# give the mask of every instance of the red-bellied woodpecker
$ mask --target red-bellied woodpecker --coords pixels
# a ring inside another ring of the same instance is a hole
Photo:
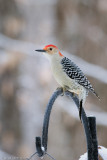
[[[46,56],[47,56],[51,63],[51,66],[53,74],[57,82],[63,87],[63,91],[67,90],[74,93],[74,94],[78,95],[80,106],[79,115],[81,120],[81,113],[82,107],[84,104],[89,91],[90,91],[94,94],[99,98],[97,94],[94,90],[94,89],[91,84],[83,73],[77,65],[69,59],[63,56],[59,50],[55,45],[48,45],[43,48],[44,49],[35,50],[39,52],[44,52]]]

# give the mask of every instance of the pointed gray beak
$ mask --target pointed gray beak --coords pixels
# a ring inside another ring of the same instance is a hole
[[[42,52],[46,52],[46,50],[42,49],[38,49],[34,51]]]

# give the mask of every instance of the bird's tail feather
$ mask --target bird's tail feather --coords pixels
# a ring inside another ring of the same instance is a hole
[[[101,100],[98,94],[94,91],[92,91],[93,94],[100,100]]]

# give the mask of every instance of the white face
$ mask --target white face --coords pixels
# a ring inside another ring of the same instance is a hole
[[[47,53],[51,55],[55,54],[56,52],[57,54],[59,50],[57,50],[59,49],[52,46],[48,47],[45,47],[44,49],[46,52]]]
[[[60,52],[58,48],[56,46],[52,45],[48,45],[46,46],[42,49],[37,50],[35,51],[42,52],[43,52],[44,55],[50,60],[54,58],[58,58],[63,56]]]
[[[50,59],[54,57],[59,56],[59,50],[58,49],[51,46],[43,49],[46,51],[43,53],[48,59]]]

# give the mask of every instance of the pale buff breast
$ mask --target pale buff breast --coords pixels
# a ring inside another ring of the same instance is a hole
[[[62,64],[57,60],[55,61],[53,62],[55,63],[51,63],[51,66],[53,74],[57,82],[63,87],[67,87],[68,90],[73,92],[77,94],[79,94],[80,90],[83,90],[83,87],[77,83],[74,79],[72,79],[69,77],[68,76],[63,70],[62,68]]]

